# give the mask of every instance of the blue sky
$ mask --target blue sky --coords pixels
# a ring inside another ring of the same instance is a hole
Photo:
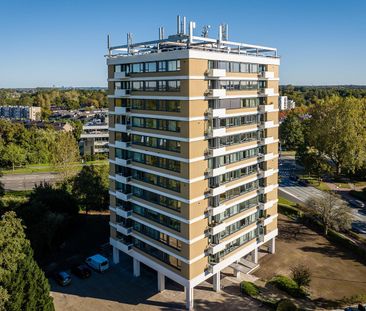
[[[212,26],[210,36],[216,37],[218,25],[224,22],[229,24],[229,39],[249,43],[277,47],[281,58],[281,83],[314,85],[325,84],[366,84],[366,1],[362,0],[339,1],[335,0],[306,0],[301,1],[289,0],[233,1],[200,0],[190,1],[157,0],[151,1],[139,0],[133,1],[113,0],[103,1],[85,0],[33,1],[2,0],[0,10],[0,87],[75,86],[106,86],[106,70],[104,54],[106,53],[106,34],[110,34],[113,45],[126,42],[126,32],[133,32],[134,41],[157,39],[159,26],[164,26],[166,35],[175,32],[175,20],[177,13],[197,22],[197,33],[205,23]]]

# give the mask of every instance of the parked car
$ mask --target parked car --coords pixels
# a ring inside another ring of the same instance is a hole
[[[56,273],[54,277],[57,283],[62,286],[66,286],[70,284],[71,282],[71,277],[69,273],[65,271],[60,271]]]
[[[91,275],[91,270],[88,266],[84,264],[79,264],[81,265],[74,266],[71,270],[72,273],[80,278],[84,279],[90,277]]]
[[[109,269],[109,260],[103,256],[99,254],[97,254],[87,258],[85,262],[92,268],[96,270],[96,271],[103,272]]]

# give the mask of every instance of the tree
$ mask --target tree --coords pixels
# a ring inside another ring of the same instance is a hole
[[[327,236],[329,229],[333,229],[337,231],[345,230],[350,228],[351,217],[348,211],[348,207],[345,202],[341,200],[339,196],[327,190],[322,196],[313,198],[308,201],[306,205],[310,212],[321,222],[323,226],[324,234]]]
[[[75,173],[75,169],[72,168],[72,165],[79,160],[79,151],[77,143],[72,133],[62,132],[57,132],[55,140],[51,148],[52,154],[51,162],[56,169],[58,169],[65,179],[69,178],[69,177]]]
[[[13,143],[11,143],[8,145],[3,147],[2,154],[2,160],[11,164],[14,171],[15,167],[15,166],[19,166],[25,163],[26,158],[26,154],[24,149],[21,147]]]
[[[0,310],[12,311],[25,310],[39,310],[50,311],[54,310],[52,299],[49,294],[50,288],[47,280],[33,258],[33,253],[29,242],[25,237],[24,230],[20,219],[16,218],[15,212],[7,212],[2,217],[0,221]]]
[[[304,143],[304,138],[303,127],[302,123],[300,119],[296,114],[292,113],[291,112],[281,124],[280,127],[280,136],[282,145],[286,146],[287,148],[291,150],[295,150],[301,145]]]
[[[366,113],[366,100],[357,99],[352,97],[342,98],[338,96],[332,96],[331,98],[321,101],[311,109],[311,118],[309,121],[309,127],[308,144],[317,150],[321,156],[328,158],[335,166],[337,174],[352,172],[364,166],[366,162],[366,129],[365,125]]]
[[[309,286],[309,285],[311,281],[311,272],[308,266],[307,266],[303,264],[299,263],[290,268],[291,272],[291,276],[293,280],[297,283],[299,287],[304,286]]]
[[[85,211],[88,212],[88,210],[104,210],[108,208],[108,167],[104,165],[98,166],[90,165],[92,166],[84,166],[78,175],[73,180],[72,192],[78,200]]]

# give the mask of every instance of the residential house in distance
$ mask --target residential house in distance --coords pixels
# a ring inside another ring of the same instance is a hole
[[[99,154],[108,154],[109,149],[108,146],[109,139],[108,124],[108,117],[104,117],[103,120],[97,119],[98,120],[93,120],[83,125],[82,133],[81,133],[79,142],[80,152],[81,156],[91,156]]]
[[[279,96],[279,110],[282,111],[294,109],[296,106],[296,105],[295,101],[288,99],[288,97],[286,96]]]
[[[157,270],[159,291],[165,288],[165,277],[173,280],[185,287],[187,309],[193,308],[193,288],[212,276],[214,290],[220,291],[221,270],[230,266],[236,274],[249,272],[258,265],[258,248],[274,253],[277,233],[278,145],[278,94],[280,61],[275,48],[228,41],[228,25],[220,25],[218,38],[209,38],[206,31],[200,36],[193,35],[195,23],[190,21],[187,33],[185,18],[178,17],[176,34],[166,37],[161,27],[159,39],[141,43],[132,43],[130,35],[126,45],[108,47],[107,63],[108,69],[110,133],[110,219],[111,231],[110,242],[113,247],[113,261],[118,264],[121,250],[133,258],[133,275],[140,276],[140,263]]]
[[[12,120],[22,120],[37,121],[41,119],[41,107],[25,106],[0,106],[0,118],[4,118]]]

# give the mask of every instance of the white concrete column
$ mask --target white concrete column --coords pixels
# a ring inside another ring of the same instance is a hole
[[[194,301],[193,300],[193,287],[187,286],[185,288],[184,286],[186,298],[186,309],[189,310],[193,310]]]
[[[160,292],[164,290],[165,290],[165,277],[162,273],[158,271],[157,273],[159,274],[157,275],[158,281],[158,291]]]
[[[118,264],[119,262],[119,249],[115,247],[113,247],[113,262],[114,264]]]
[[[221,290],[220,279],[220,271],[218,272],[217,273],[213,275],[213,287],[214,291],[219,292]]]
[[[140,263],[137,259],[133,258],[133,273],[134,277],[139,277],[140,275]]]
[[[255,264],[259,263],[258,262],[258,248],[255,248],[252,252],[252,259]]]
[[[239,278],[240,278],[240,271],[236,269],[234,269],[234,277]]]
[[[275,252],[275,237],[273,237],[270,242],[269,247],[269,252],[272,254],[276,253]]]

